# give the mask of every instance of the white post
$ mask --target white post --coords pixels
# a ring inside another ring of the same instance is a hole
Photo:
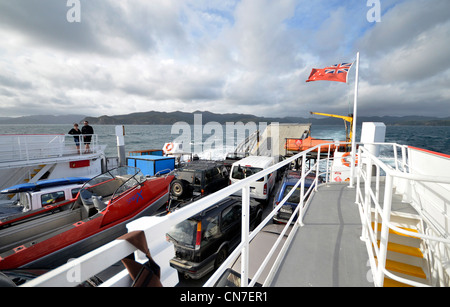
[[[300,201],[298,205],[299,207],[300,205],[299,214],[299,215],[297,219],[297,222],[299,226],[304,226],[302,219],[303,219],[304,195],[305,172],[306,164],[306,154],[303,154],[302,158],[301,177],[301,182]],[[316,176],[318,175],[317,173]]]
[[[356,63],[355,85],[354,103],[353,116],[352,138],[351,143],[352,141],[351,158],[351,164],[350,183],[349,187],[353,187],[354,185],[355,164],[356,152],[356,136],[357,114],[357,105],[358,89],[359,67],[359,52],[357,52]]]
[[[361,180],[361,169],[362,163],[359,163],[356,170],[356,187],[355,200],[355,204],[359,204],[359,193],[361,190],[360,182]],[[358,148],[358,155],[361,156],[361,148]],[[362,206],[362,201],[361,204]]]
[[[319,166],[320,164],[321,146],[319,146],[318,151],[317,161],[316,166],[316,176],[314,181],[314,185],[315,185],[314,191],[317,191],[318,187],[318,180],[320,172],[320,168]]]
[[[123,125],[118,125],[115,127],[115,131],[117,139],[117,146],[119,161],[119,166],[124,166],[126,165],[125,156],[125,146],[124,141],[125,129]]]
[[[382,225],[380,239],[379,255],[378,260],[378,265],[375,280],[375,285],[382,287],[384,282],[384,270],[386,263],[387,247],[388,243],[389,229],[388,224],[390,221],[391,210],[392,200],[392,194],[393,180],[392,175],[386,173],[385,192],[383,205],[382,218]],[[377,227],[377,225],[374,226]]]
[[[250,203],[250,185],[246,185],[242,189],[242,222],[241,241],[244,243],[241,255],[241,287],[248,287],[248,278],[249,256],[249,225]]]
[[[363,210],[363,216],[364,220],[362,232],[362,236],[360,236],[364,239],[362,240],[369,239],[368,231],[369,231],[368,227],[370,227],[371,223],[367,224],[367,220],[371,221],[371,196],[370,192],[371,188],[372,170],[372,161],[369,157],[366,162],[366,177],[364,187],[364,198],[361,200],[365,203],[362,204]]]

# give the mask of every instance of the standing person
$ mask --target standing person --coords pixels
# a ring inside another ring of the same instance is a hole
[[[93,129],[88,123],[88,121],[84,121],[84,125],[81,130],[82,134],[85,135],[83,139],[84,139],[85,147],[85,152],[83,153],[89,153],[90,151],[90,146],[92,135],[94,134],[94,130]]]
[[[78,153],[79,155],[80,153],[80,136],[77,135],[81,135],[79,134],[83,133],[79,130],[77,122],[76,124],[75,122],[74,125],[72,129],[67,133],[74,136],[75,134],[74,139]]]

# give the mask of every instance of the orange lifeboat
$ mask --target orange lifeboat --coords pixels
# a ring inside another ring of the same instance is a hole
[[[321,144],[334,143],[334,141],[332,140],[318,139],[310,137],[308,137],[304,139],[287,139],[285,145],[285,149],[289,151],[298,151],[298,152],[310,149],[311,148]],[[330,151],[334,151],[337,147],[336,144],[332,144],[331,146],[330,144]],[[324,152],[324,151],[328,151],[328,146],[324,147],[321,147],[321,151]],[[313,150],[313,151],[317,152],[318,148]]]

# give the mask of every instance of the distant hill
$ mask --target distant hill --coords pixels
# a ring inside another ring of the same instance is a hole
[[[84,118],[93,124],[130,124],[137,125],[141,124],[145,125],[172,124],[179,122],[185,122],[192,125],[194,121],[194,114],[202,114],[202,122],[205,123],[214,121],[221,123],[242,121],[244,123],[252,121],[261,121],[261,119],[267,120],[266,118],[245,114],[217,114],[209,112],[200,112],[198,111],[191,113],[177,111],[168,113],[164,112],[151,111],[147,112],[133,113],[125,115],[110,116],[90,117]]]
[[[276,117],[258,117],[253,115],[233,113],[227,114],[218,114],[210,112],[204,112],[198,111],[191,113],[176,111],[178,112],[163,112],[152,111],[148,112],[131,113],[126,115],[91,117],[84,118],[92,124],[100,125],[104,124],[119,125],[123,124],[138,125],[154,125],[163,124],[170,125],[181,121],[192,125],[194,121],[194,113],[198,114],[202,114],[202,120],[203,124],[210,122],[217,122],[224,124],[227,122],[259,122],[302,123],[310,123],[314,125],[341,125],[344,121],[341,119],[321,116],[315,116],[314,118],[292,117],[286,117],[282,118]],[[369,122],[382,122],[388,125],[437,125],[450,126],[450,117],[446,118],[429,117],[421,116],[415,116],[393,117],[395,116],[369,117],[362,116],[357,119],[359,124],[364,121]]]
[[[85,115],[33,115],[31,116],[25,116],[13,118],[11,117],[0,117],[0,124],[72,124],[76,122],[79,123],[87,116]]]
[[[91,117],[83,115],[71,114],[73,115],[42,115],[26,116],[14,118],[8,117],[0,117],[0,124],[66,124],[79,123],[86,119],[94,125],[171,125],[177,122],[185,122],[189,124],[193,124],[194,118],[194,114],[202,114],[202,120],[203,124],[210,122],[218,122],[221,124],[228,122],[257,122],[304,123],[310,123],[314,125],[342,125],[344,120],[316,115],[309,118],[297,117],[260,117],[248,114],[231,113],[227,114],[220,114],[209,112],[203,112],[197,111],[192,113],[184,112],[163,112],[151,111],[149,112],[142,112],[123,115]],[[417,116],[406,116],[402,117],[388,116],[376,116],[372,117],[360,116],[357,120],[359,125],[363,122],[382,122],[388,125],[411,125],[434,126],[450,126],[450,117],[444,118]]]

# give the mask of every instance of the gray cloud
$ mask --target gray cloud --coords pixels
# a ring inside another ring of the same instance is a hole
[[[0,84],[1,84],[5,87],[7,87],[17,89],[28,89],[32,88],[32,83],[28,81],[23,81],[12,75],[7,76],[3,73],[4,74],[0,74]]]
[[[442,23],[449,22],[450,2],[445,0],[413,0],[411,1],[402,1],[393,7],[382,16],[382,20],[369,30],[367,32],[361,40],[359,45],[364,53],[370,56],[377,55],[382,55],[395,48],[401,48],[408,44],[418,36]]]
[[[367,114],[384,115],[408,115],[413,114],[422,115],[449,116],[448,105],[450,97],[447,90],[450,71],[450,43],[450,17],[448,13],[450,9],[450,2],[443,0],[426,1],[422,0],[405,1],[395,5],[382,16],[382,21],[371,28],[365,34],[357,43],[362,55],[361,77],[362,81],[359,109]]]
[[[94,50],[104,50],[101,45],[100,41],[96,39],[95,33],[88,22],[78,23],[71,23],[67,22],[66,16],[68,8],[65,1],[53,0],[30,1],[28,0],[18,0],[14,1],[4,1],[0,2],[0,23],[3,28],[10,30],[12,35],[20,36],[24,36],[35,46],[53,46],[67,51]]]
[[[354,68],[350,71],[349,84],[326,82],[304,83],[312,69],[354,60],[356,51],[361,51],[359,110],[367,115],[397,115],[422,114],[448,116],[450,72],[450,1],[444,0],[381,0],[383,14],[380,23],[369,23],[366,19],[367,7],[365,1],[348,1],[342,2],[294,0],[260,0],[130,1],[81,0],[81,23],[68,23],[66,0],[17,0],[0,2],[0,108],[3,116],[54,113],[83,113],[96,116],[122,114],[138,111],[184,111],[205,110],[216,112],[239,112],[265,116],[308,116],[310,111],[345,114],[351,110],[353,100]]]

